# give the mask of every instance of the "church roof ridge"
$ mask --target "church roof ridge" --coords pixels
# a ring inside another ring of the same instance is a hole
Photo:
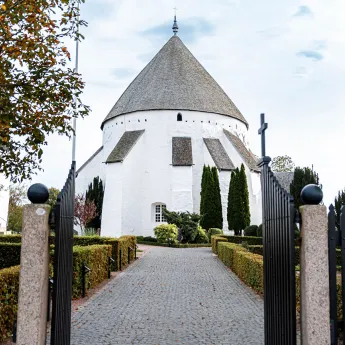
[[[188,49],[179,37],[174,35],[169,40],[126,89],[102,123],[102,129],[105,122],[120,115],[141,111],[160,110],[176,110],[195,111],[220,114],[240,120],[248,127],[248,123],[238,109],[225,92]]]

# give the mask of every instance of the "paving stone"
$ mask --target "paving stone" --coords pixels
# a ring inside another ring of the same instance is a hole
[[[155,247],[108,284],[106,288],[94,296],[83,306],[72,314],[72,336],[71,345],[173,345],[243,345],[264,345],[263,301],[245,285],[213,255],[210,248],[202,248],[182,249]]]

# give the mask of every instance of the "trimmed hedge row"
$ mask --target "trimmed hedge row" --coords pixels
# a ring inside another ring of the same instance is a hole
[[[263,286],[263,259],[261,255],[255,254],[248,251],[241,246],[233,243],[229,243],[220,242],[218,245],[218,255],[225,265],[229,267],[241,280],[256,291],[260,293],[264,293]]]
[[[222,236],[213,235],[212,237],[211,235],[211,244],[213,253],[217,254],[218,242],[227,242],[227,239]]]
[[[0,343],[12,334],[13,324],[17,311],[18,298],[19,282],[19,274],[20,270],[18,265],[14,267],[6,268],[0,270],[0,331]]]
[[[237,244],[226,242],[220,242],[218,245],[218,255],[221,261],[228,267],[245,283],[258,293],[262,294],[264,293],[263,272],[263,259],[262,255],[251,253],[243,247]],[[337,276],[337,298],[338,302],[337,304],[338,320],[342,319],[342,307],[341,284],[341,277]],[[300,311],[300,281],[299,272],[296,272],[296,294],[297,310]]]
[[[115,265],[111,268],[114,270],[118,270],[120,266],[120,248],[122,251],[122,268],[128,264],[128,247],[135,249],[136,243],[136,236],[123,236],[118,239],[117,238],[94,236],[74,236],[74,246],[108,245],[112,246],[112,256],[115,260]],[[7,236],[0,236],[0,269],[3,268],[18,265],[20,264],[21,235],[9,235]],[[55,236],[50,236],[50,246],[54,245],[55,241]],[[130,256],[131,261],[133,261],[135,256],[134,251],[131,251]],[[2,242],[3,238],[7,238],[11,242],[5,243]]]
[[[244,236],[237,236],[225,235],[221,235],[221,237],[225,238],[229,241],[227,242],[233,243],[240,244],[244,242],[247,242],[248,245],[262,245],[263,241],[262,237]]]
[[[0,235],[0,243],[21,243],[21,235]]]
[[[1,243],[0,241],[0,269],[6,268],[14,266],[19,265],[20,261],[21,243]]]
[[[108,277],[108,267],[109,263],[108,259],[112,254],[113,249],[111,245],[93,245],[89,246],[73,246],[73,274],[72,297],[75,298],[81,297],[82,293],[82,267],[84,263],[91,271],[85,275],[85,282],[86,290],[94,288]]]

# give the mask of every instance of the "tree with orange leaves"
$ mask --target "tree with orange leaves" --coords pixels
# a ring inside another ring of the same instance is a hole
[[[90,108],[82,103],[80,97],[84,88],[84,84],[80,75],[66,65],[71,56],[64,43],[67,39],[82,40],[83,36],[79,33],[78,26],[87,25],[85,21],[79,19],[79,5],[85,0],[0,0],[0,171],[13,182],[19,182],[28,178],[39,169],[42,161],[42,146],[47,144],[47,135],[55,133],[71,135],[72,131],[71,122],[72,117],[83,117],[89,113]]]

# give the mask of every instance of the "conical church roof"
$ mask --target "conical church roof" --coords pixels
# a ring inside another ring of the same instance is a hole
[[[235,118],[243,122],[248,126],[248,123],[238,109],[218,84],[196,59],[183,43],[178,36],[173,36],[134,80],[125,91],[111,110],[103,122],[102,128],[105,122],[117,116],[138,111],[157,110],[188,110],[219,114]]]

